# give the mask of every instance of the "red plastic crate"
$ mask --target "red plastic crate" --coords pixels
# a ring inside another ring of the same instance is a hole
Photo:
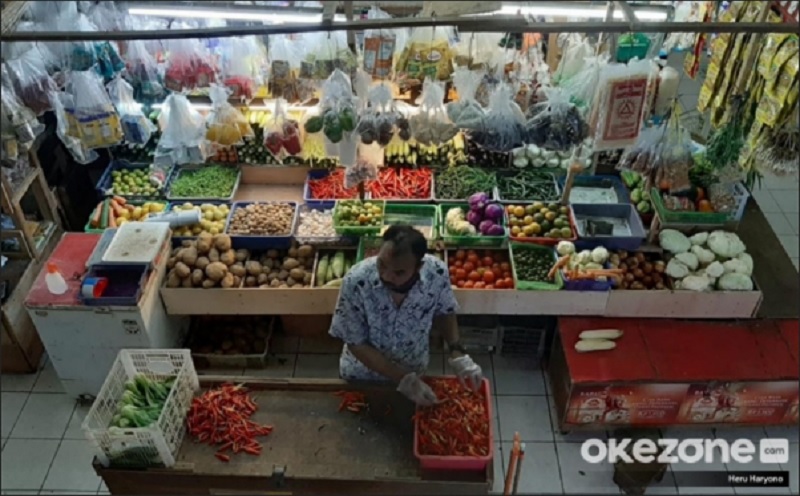
[[[414,440],[414,455],[418,459],[423,470],[473,471],[481,471],[485,470],[487,465],[492,462],[494,449],[493,424],[492,420],[493,416],[491,404],[492,398],[488,379],[484,378],[482,382],[480,390],[484,396],[487,417],[489,424],[489,437],[488,441],[489,445],[488,455],[481,457],[451,456],[421,455],[419,447],[419,423],[415,419]],[[458,381],[457,377],[437,377],[438,380],[444,379]],[[418,414],[421,407],[417,407]]]

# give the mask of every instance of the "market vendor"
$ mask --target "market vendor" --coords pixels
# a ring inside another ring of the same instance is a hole
[[[384,232],[382,246],[377,256],[368,258],[353,267],[344,278],[329,334],[345,342],[340,359],[340,376],[346,380],[392,381],[398,385],[398,390],[417,404],[426,405],[435,403],[437,399],[431,388],[421,378],[429,363],[429,336],[434,319],[441,320],[444,337],[450,351],[449,364],[461,380],[472,387],[477,388],[482,378],[481,368],[468,356],[460,343],[456,315],[458,305],[451,287],[447,266],[442,261],[427,253],[427,242],[422,233],[410,226],[392,226]]]

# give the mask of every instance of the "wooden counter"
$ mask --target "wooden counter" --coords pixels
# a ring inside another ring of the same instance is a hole
[[[185,439],[179,451],[177,465],[170,469],[129,470],[104,468],[95,463],[94,467],[112,494],[336,494],[344,493],[387,494],[486,494],[492,486],[493,468],[490,462],[485,472],[426,472],[421,470],[413,452],[413,405],[391,387],[348,384],[341,380],[275,379],[245,377],[241,379],[249,388],[260,409],[250,418],[256,422],[274,426],[274,431],[267,438],[259,438],[263,446],[262,454],[256,457],[245,454],[234,455],[228,464],[214,458],[215,448]],[[342,389],[365,392],[370,407],[369,411],[359,414],[338,411],[340,398],[333,394]],[[201,387],[212,387],[231,378],[206,376],[201,378]]]

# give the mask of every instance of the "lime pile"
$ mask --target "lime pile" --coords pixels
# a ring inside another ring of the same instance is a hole
[[[111,190],[112,194],[123,196],[155,196],[159,194],[159,188],[149,182],[149,170],[145,169],[122,169],[120,170],[115,170],[111,172],[112,180]]]

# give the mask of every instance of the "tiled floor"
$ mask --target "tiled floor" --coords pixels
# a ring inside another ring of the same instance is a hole
[[[800,189],[797,177],[779,177],[772,175],[766,175],[762,181],[761,188],[755,190],[752,194],[780,241],[797,268],[800,257],[800,247],[798,243],[800,212]]]
[[[78,406],[63,393],[51,367],[48,363],[39,374],[28,376],[2,375],[0,379],[2,390],[2,479],[0,486],[3,494],[108,494],[91,467],[92,450],[80,431],[80,424],[88,408]],[[526,444],[526,452],[520,477],[519,493],[556,494],[597,493],[620,494],[612,480],[613,468],[605,465],[592,465],[582,460],[580,453],[581,442],[590,437],[607,438],[607,432],[561,434],[555,426],[555,409],[545,375],[539,367],[527,360],[490,355],[477,355],[476,359],[492,382],[496,415],[493,420],[496,439],[494,493],[501,493],[504,476],[514,432],[518,430]],[[276,355],[270,356],[270,368],[261,370],[237,370],[233,372],[274,377],[338,377],[338,357],[332,343],[285,339],[275,343]],[[690,430],[672,429],[661,435],[672,437],[701,436],[731,438],[789,437],[791,441],[791,463],[785,466],[759,467],[765,470],[791,470],[793,494],[798,493],[798,428],[775,428],[771,429]],[[690,470],[737,470],[734,465],[715,465],[672,466],[661,482],[649,488],[647,494],[677,494],[681,493],[732,494],[732,490],[678,487],[683,472]],[[433,353],[429,373],[436,375],[446,372],[444,354]],[[317,353],[298,353],[298,350],[312,350]],[[774,494],[790,494],[787,489]]]

